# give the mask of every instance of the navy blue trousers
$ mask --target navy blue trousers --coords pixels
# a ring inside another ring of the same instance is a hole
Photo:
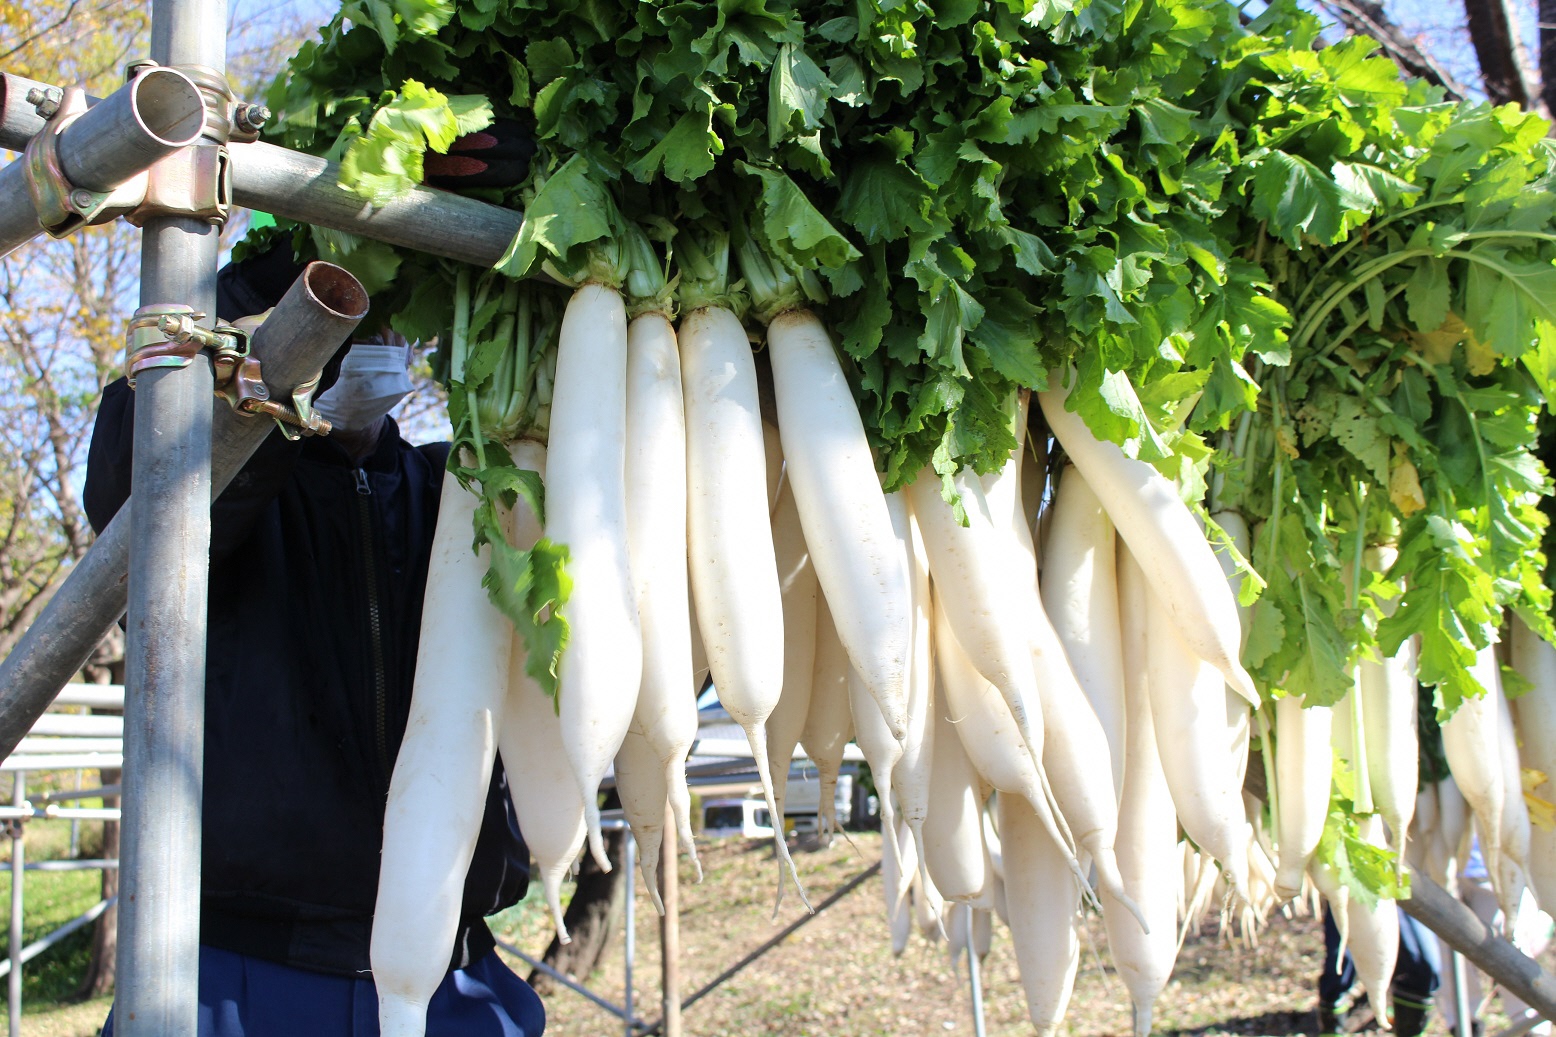
[[[378,1037],[377,996],[372,980],[323,975],[204,946],[200,947],[198,1037]],[[495,950],[467,968],[449,973],[430,1001],[426,1037],[541,1037],[546,1018],[540,997],[501,961]],[[102,1037],[113,1037],[113,1017],[111,1012],[102,1030]]]
[[[1420,1007],[1428,1007],[1440,981],[1440,964],[1436,940],[1426,927],[1399,909],[1400,937],[1398,958],[1391,988],[1392,996]],[[1350,952],[1345,953],[1343,964],[1337,970],[1336,963],[1339,947],[1339,932],[1326,905],[1324,913],[1325,954],[1323,968],[1318,983],[1320,1002],[1327,1005],[1336,1005],[1358,980]]]

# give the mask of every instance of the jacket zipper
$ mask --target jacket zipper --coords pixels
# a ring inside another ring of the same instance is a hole
[[[364,469],[359,467],[354,470],[362,531],[363,557],[367,590],[375,701],[374,727],[379,760],[386,776],[390,767],[386,733],[387,681],[383,648],[382,619],[375,560],[376,556],[372,522],[371,489]]]

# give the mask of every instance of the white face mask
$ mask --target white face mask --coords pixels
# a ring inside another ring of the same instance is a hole
[[[342,362],[338,380],[314,401],[314,409],[335,427],[350,431],[364,430],[383,417],[413,389],[408,370],[411,355],[409,346],[372,343],[357,343],[350,348]]]

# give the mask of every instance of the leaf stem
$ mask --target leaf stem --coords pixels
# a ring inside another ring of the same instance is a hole
[[[1353,680],[1351,692],[1352,728],[1352,762],[1355,779],[1355,793],[1354,805],[1358,813],[1371,814],[1375,808],[1371,796],[1369,764],[1366,747],[1363,699],[1360,683],[1360,661],[1353,665]],[[1356,527],[1351,564],[1352,576],[1348,593],[1348,609],[1354,613],[1358,606],[1365,548],[1368,499],[1366,484],[1358,481],[1353,488]]]

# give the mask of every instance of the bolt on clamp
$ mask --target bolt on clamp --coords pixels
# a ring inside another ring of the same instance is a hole
[[[145,197],[148,179],[144,172],[107,191],[95,191],[74,185],[69,181],[60,162],[58,146],[60,136],[70,124],[88,109],[87,96],[81,89],[34,88],[28,92],[28,100],[48,122],[29,142],[24,153],[24,168],[30,197],[34,204],[40,225],[53,238],[63,238],[83,226],[106,223],[139,207]]]
[[[224,323],[208,329],[197,323],[207,317],[187,306],[176,304],[153,304],[137,310],[129,325],[128,341],[127,378],[132,389],[141,370],[187,366],[197,355],[208,354],[212,364],[215,393],[227,401],[236,413],[266,416],[275,420],[286,438],[295,440],[304,435],[329,434],[331,424],[313,411],[312,400],[320,373],[294,388],[290,404],[274,401],[262,375],[261,361],[250,353],[250,338],[248,332]]]

